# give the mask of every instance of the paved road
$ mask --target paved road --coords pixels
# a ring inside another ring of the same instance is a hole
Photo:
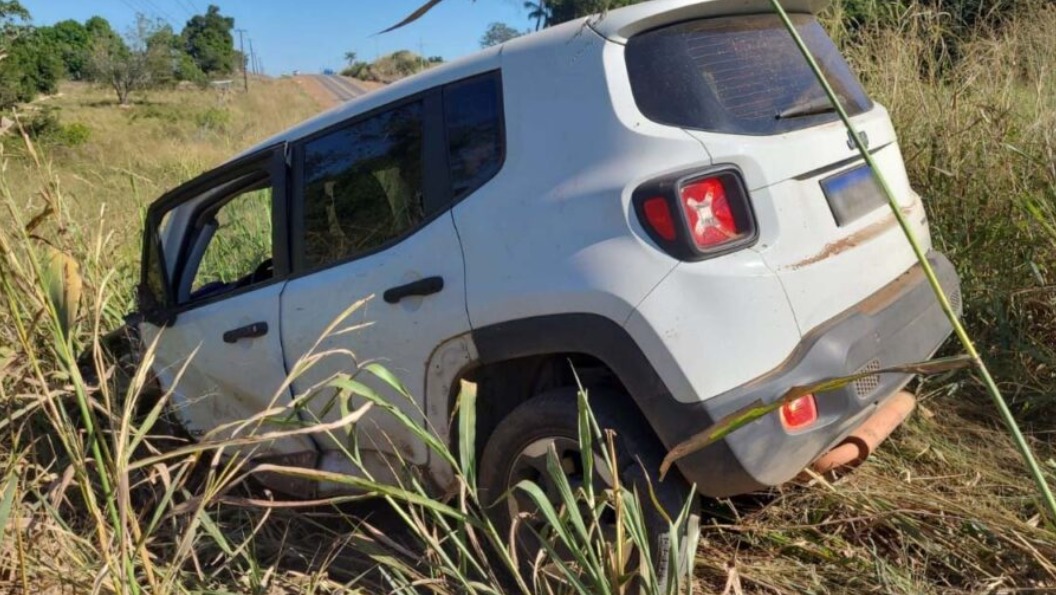
[[[368,90],[354,80],[343,76],[335,75],[311,75],[323,87],[337,98],[341,102],[348,101],[368,92]]]

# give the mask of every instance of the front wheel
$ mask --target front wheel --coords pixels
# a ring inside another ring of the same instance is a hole
[[[623,488],[638,495],[649,546],[652,572],[662,586],[670,579],[669,574],[680,565],[671,559],[673,548],[680,559],[693,555],[696,543],[688,543],[699,521],[699,507],[695,498],[690,504],[690,512],[674,530],[676,548],[671,545],[672,526],[686,506],[692,490],[675,469],[663,480],[659,481],[658,471],[665,451],[627,396],[613,391],[598,389],[590,390],[590,405],[601,431],[612,430],[615,434],[615,478],[595,442],[591,459],[594,470],[592,477],[585,477],[583,456],[578,438],[578,391],[574,388],[561,388],[541,394],[523,403],[502,420],[489,439],[482,455],[479,477],[480,495],[501,530],[515,529],[514,539],[522,565],[533,560],[542,546],[537,535],[556,545],[559,541],[547,538],[547,526],[528,494],[514,486],[527,479],[539,486],[557,510],[563,505],[560,479],[548,470],[548,453],[553,450],[562,475],[574,492],[591,482],[598,501],[611,491],[617,478]],[[610,500],[599,516],[598,527],[608,541],[616,535],[617,513]],[[639,570],[639,555],[632,555],[626,570]],[[580,497],[577,506],[588,519],[589,507]],[[557,544],[554,549],[562,559],[569,544]],[[624,530],[630,516],[624,513]]]

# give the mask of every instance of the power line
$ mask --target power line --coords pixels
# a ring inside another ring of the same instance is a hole
[[[179,6],[182,11],[186,13],[189,19],[193,17],[197,12],[193,6],[189,4],[187,0],[176,0],[177,5]]]
[[[128,8],[132,10],[134,14],[139,14],[159,20],[167,20],[157,13],[156,7],[152,9],[147,3],[151,0],[121,0]]]
[[[166,11],[153,2],[155,0],[142,0],[146,5],[152,7],[154,11],[154,15],[158,17],[160,12],[160,16],[170,23],[170,25],[175,24],[176,20]]]

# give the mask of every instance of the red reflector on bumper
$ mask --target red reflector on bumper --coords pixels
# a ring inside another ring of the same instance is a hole
[[[802,429],[811,425],[817,421],[818,415],[816,401],[814,395],[807,395],[784,405],[780,410],[780,414],[783,425],[788,429],[793,430]]]

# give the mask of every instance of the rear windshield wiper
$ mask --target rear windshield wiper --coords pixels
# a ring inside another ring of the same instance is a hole
[[[787,119],[832,113],[836,112],[836,108],[831,103],[828,98],[819,98],[819,99],[806,103],[789,107],[776,115],[776,119]]]

